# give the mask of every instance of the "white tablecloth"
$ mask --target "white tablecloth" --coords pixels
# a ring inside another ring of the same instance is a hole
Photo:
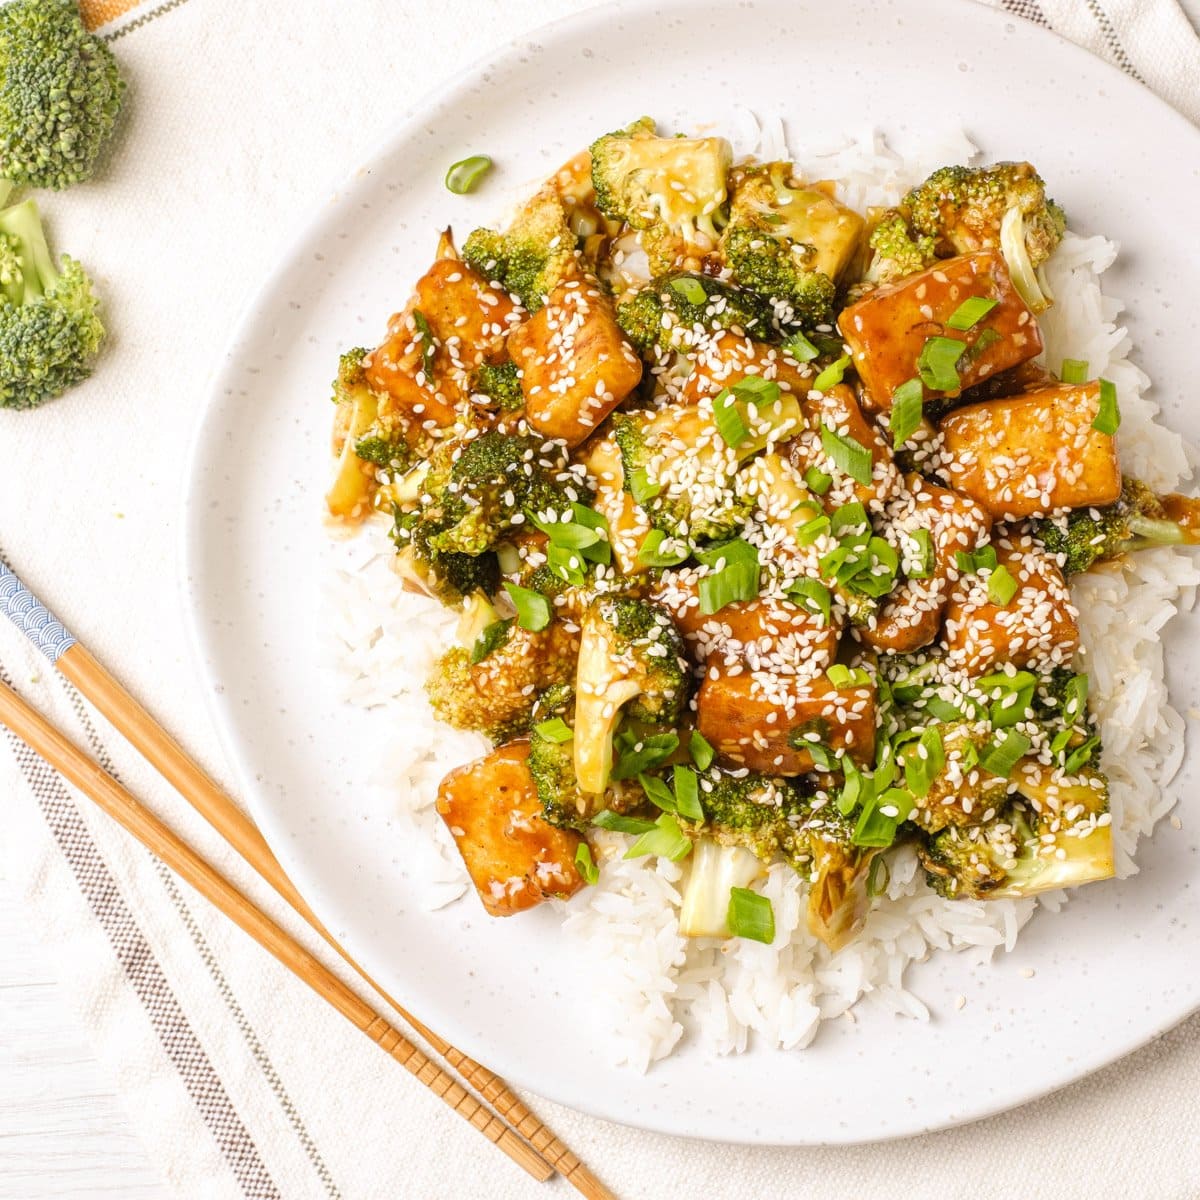
[[[94,381],[35,414],[0,414],[0,546],[18,570],[219,778],[229,782],[189,659],[175,582],[182,465],[197,406],[241,307],[294,228],[388,131],[391,115],[495,43],[587,5],[569,0],[447,1],[436,8],[418,0],[321,0],[290,8],[210,0],[176,0],[114,42],[132,86],[122,147],[103,180],[45,201],[52,238],[92,269],[112,311],[113,342]],[[182,1197],[528,1197],[569,1194],[563,1184],[541,1190],[87,805],[49,784],[29,785],[36,766],[0,748],[4,867],[57,962],[65,992],[77,1007],[154,1161]],[[539,1112],[626,1197],[811,1197],[879,1195],[1192,1198],[1200,1194],[1200,1020],[1193,1020],[1133,1057],[1036,1105],[974,1126],[890,1145],[808,1151],[754,1150],[693,1144],[605,1124],[530,1098]],[[1200,50],[1172,0],[1002,0],[1013,16],[1046,22],[1119,63],[1200,120]],[[124,778],[214,860],[230,861],[204,826],[181,816],[178,802],[4,625],[0,630],[0,665],[72,735],[110,753]],[[231,874],[278,913],[264,889],[231,866]]]

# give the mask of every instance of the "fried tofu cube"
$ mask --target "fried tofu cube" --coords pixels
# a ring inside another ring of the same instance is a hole
[[[705,397],[716,397],[725,387],[731,387],[752,374],[777,383],[782,391],[802,396],[809,390],[812,373],[785,353],[783,349],[725,330],[697,346],[692,356],[692,368],[680,391],[679,398],[684,403],[695,404]]]
[[[834,687],[823,674],[807,679],[791,676],[770,676],[736,667],[710,666],[697,696],[697,727],[727,767],[743,767],[768,774],[797,775],[815,768],[812,752],[803,748],[805,741],[816,740],[830,752],[845,751],[856,761],[866,764],[873,758],[875,735],[875,693],[873,687]]]
[[[990,570],[963,575],[952,584],[947,606],[944,637],[948,662],[976,676],[1002,663],[1044,671],[1069,664],[1079,645],[1078,614],[1071,601],[1068,587],[1054,557],[1027,535],[1007,534],[993,540],[999,567],[1004,567],[1018,587],[1009,603],[1000,606],[989,598]]]
[[[749,671],[784,669],[812,674],[824,671],[835,660],[841,627],[837,620],[826,623],[822,617],[784,598],[761,595],[746,601],[737,601],[708,616],[700,611],[698,571],[687,570],[660,577],[650,597],[669,613],[684,639],[693,658],[702,663],[744,664]]]
[[[837,325],[851,351],[855,368],[865,388],[869,406],[876,411],[890,411],[894,390],[918,375],[918,362],[927,341],[934,336],[963,342],[963,353],[956,364],[960,385],[946,390],[924,389],[924,400],[958,396],[962,390],[1037,356],[1042,350],[1042,339],[1035,318],[1014,287],[1002,255],[991,250],[945,259],[894,284],[878,287],[840,314]],[[996,305],[967,331],[955,330],[946,324],[964,301],[974,297],[996,300]]]
[[[826,511],[831,513],[844,504],[859,501],[871,512],[878,512],[899,488],[903,476],[895,464],[891,448],[878,429],[865,417],[854,393],[849,387],[839,384],[825,392],[807,395],[801,405],[806,425],[805,431],[787,445],[788,460],[803,475],[810,467],[831,475],[833,482],[821,500]],[[825,450],[823,430],[829,430],[869,451],[871,458],[872,474],[870,482],[865,484],[842,472]]]
[[[932,572],[925,578],[908,577],[892,592],[877,613],[854,631],[859,640],[875,649],[893,653],[908,653],[933,642],[939,632],[951,585],[960,577],[956,553],[971,551],[987,539],[992,522],[986,511],[971,499],[931,483],[914,473],[906,478],[906,491],[887,509],[887,538],[906,566],[914,561],[921,549],[911,536],[916,529],[929,532],[932,551]]]
[[[440,257],[418,282],[408,306],[390,319],[385,341],[367,357],[365,366],[368,385],[384,396],[381,418],[403,418],[422,426],[429,422],[441,429],[453,423],[458,408],[470,391],[472,372],[484,361],[518,318],[519,311],[511,298],[457,258]]]
[[[1121,492],[1121,471],[1114,437],[1091,427],[1099,411],[1100,381],[1079,385],[1054,384],[1005,399],[967,405],[952,412],[939,423],[943,442],[938,467],[953,488],[975,499],[997,519],[1009,521],[1047,514],[1057,509],[1107,505],[1116,502]]]
[[[510,916],[552,898],[567,899],[585,885],[574,862],[582,838],[572,831],[560,829],[546,822],[527,763],[530,745],[523,741],[502,746],[481,759],[452,771],[440,785],[436,809],[448,826],[486,911],[493,916]]]
[[[607,521],[612,554],[623,576],[632,576],[645,573],[649,568],[640,562],[638,555],[651,527],[644,511],[624,487],[624,470],[622,458],[612,434],[608,433],[589,444],[583,461],[595,485],[594,507]]]
[[[640,382],[643,364],[616,322],[611,303],[593,281],[572,279],[556,287],[543,307],[532,318],[512,331],[507,342],[510,355],[520,370],[526,418],[532,427],[548,437],[560,439],[573,448],[586,440],[617,405],[621,403]]]

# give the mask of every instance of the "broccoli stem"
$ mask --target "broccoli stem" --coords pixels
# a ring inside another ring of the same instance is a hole
[[[44,231],[39,210],[31,198],[0,212],[0,233],[16,239],[20,247],[23,279],[17,286],[17,295],[9,295],[14,303],[27,303],[42,297],[55,286],[59,279],[59,272],[52,257]]]
[[[1128,519],[1128,528],[1130,535],[1130,548],[1137,548],[1150,545],[1164,545],[1181,544],[1188,540],[1184,530],[1176,522],[1166,519],[1156,519],[1135,513]]]

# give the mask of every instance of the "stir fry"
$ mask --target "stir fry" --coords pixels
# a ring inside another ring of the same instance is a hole
[[[460,611],[458,643],[437,661],[426,687],[435,714],[451,726],[485,733],[495,750],[446,777],[437,802],[487,912],[506,916],[593,884],[605,867],[595,830],[632,835],[624,855],[688,859],[679,928],[686,936],[773,938],[771,904],[754,886],[777,861],[809,880],[808,928],[834,950],[853,938],[887,879],[889,850],[913,843],[932,889],[949,899],[1025,896],[1111,877],[1114,866],[1108,797],[1068,579],[1145,545],[1197,541],[1189,500],[1158,496],[1119,469],[1117,388],[1068,359],[1055,377],[1042,368],[1038,316],[1054,302],[1041,267],[1061,240],[1066,220],[1028,162],[940,169],[888,211],[853,212],[830,181],[805,181],[791,162],[736,162],[722,137],[665,137],[648,118],[599,139],[555,173],[502,230],[475,229],[458,248],[450,229],[378,348],[345,353],[334,386],[336,471],[327,506],[336,519],[389,521],[404,585]]]

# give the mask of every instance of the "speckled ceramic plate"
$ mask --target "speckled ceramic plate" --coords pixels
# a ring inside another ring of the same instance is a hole
[[[1184,827],[1144,844],[1136,878],[1086,890],[1060,915],[1035,919],[1014,953],[975,973],[958,956],[942,955],[910,972],[910,983],[935,1014],[929,1024],[874,1016],[824,1027],[811,1049],[716,1059],[687,1047],[643,1076],[611,1066],[590,1032],[601,1024],[578,989],[579,967],[550,912],[491,922],[471,897],[441,913],[425,914],[404,871],[405,845],[387,809],[367,804],[358,751],[369,723],[336,703],[318,661],[318,607],[326,534],[319,516],[327,466],[328,380],[339,349],[372,340],[429,258],[432,233],[450,218],[462,229],[492,218],[503,189],[543,175],[597,132],[646,111],[670,126],[728,125],[735,104],[788,117],[793,140],[879,126],[901,149],[915,131],[964,127],[991,157],[1028,157],[1040,165],[1078,226],[1119,237],[1126,251],[1107,284],[1129,301],[1136,338],[1152,368],[1166,420],[1196,439],[1192,318],[1199,301],[1200,249],[1179,232],[1192,229],[1200,175],[1200,134],[1136,83],[1035,26],[956,0],[760,0],[756,3],[623,4],[574,18],[505,48],[455,85],[397,117],[395,136],[326,206],[262,292],[229,352],[195,442],[187,505],[186,586],[207,693],[247,802],[286,868],[316,910],[374,976],[461,1047],[520,1085],[603,1117],[669,1132],[730,1141],[817,1144],[890,1138],[975,1119],[1046,1093],[1141,1045],[1200,1006],[1200,892],[1195,834],[1197,765],[1191,758],[1173,788],[1184,800]],[[1197,619],[1182,617],[1168,634],[1173,694],[1181,710],[1198,703]],[[441,183],[448,162],[485,149],[504,167],[476,197],[450,198]]]

